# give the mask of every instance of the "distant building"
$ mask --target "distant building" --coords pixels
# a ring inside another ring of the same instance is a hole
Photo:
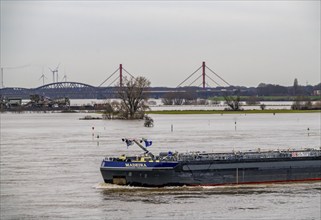
[[[22,102],[22,99],[20,98],[10,98],[9,100],[8,98],[8,103],[9,107],[17,107],[21,106]]]
[[[313,93],[314,96],[320,96],[321,94],[321,90],[314,90]]]

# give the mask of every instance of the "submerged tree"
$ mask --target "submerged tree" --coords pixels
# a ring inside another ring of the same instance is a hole
[[[260,103],[260,106],[261,110],[265,110],[266,106],[263,102],[261,105]]]
[[[178,91],[174,93],[174,97],[173,102],[174,105],[182,105],[184,102],[184,96],[183,92]]]
[[[132,78],[128,81],[125,77],[124,80],[125,83],[121,86],[120,84],[118,88],[118,95],[121,100],[120,112],[126,120],[127,119],[142,119],[144,116],[145,111],[149,107],[145,104],[148,97],[146,92],[147,90],[150,86],[150,81],[148,80],[144,77],[138,77],[136,78]]]
[[[114,108],[112,104],[113,103],[107,102],[106,102],[104,106],[104,117],[110,119],[112,119],[113,115],[115,112]]]
[[[238,111],[241,110],[240,107],[240,96],[235,96],[237,97],[231,96],[224,96],[224,98],[226,102],[226,103],[230,108],[230,109],[234,111]]]
[[[294,101],[292,105],[291,104],[291,109],[296,110],[307,110],[312,108],[312,103],[309,97],[303,96],[297,96]]]
[[[229,106],[232,111],[237,111],[241,110],[240,97],[239,95],[233,96],[231,96],[226,93],[224,96],[225,101],[228,106]]]
[[[162,103],[165,105],[173,105],[174,96],[174,92],[169,92],[165,94],[162,99]]]

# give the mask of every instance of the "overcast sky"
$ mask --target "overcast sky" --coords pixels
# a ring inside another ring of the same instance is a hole
[[[46,83],[52,83],[52,74],[48,68],[55,68],[60,62],[59,73],[60,81],[66,72],[68,81],[80,82],[98,86],[122,64],[126,70],[135,76],[144,76],[151,81],[152,86],[162,86],[175,87],[205,62],[212,69],[232,85],[257,86],[260,82],[284,85],[293,85],[294,78],[298,79],[300,85],[308,83],[314,85],[320,83],[320,1],[186,1],[166,2],[128,1],[100,1],[96,2],[74,1],[1,1],[1,66],[4,72],[4,87],[23,87],[30,88],[42,85],[41,75],[43,70],[47,78]],[[208,75],[220,84],[224,85],[215,75],[207,71]],[[187,85],[200,75],[201,71],[191,80],[183,85]],[[200,85],[201,79],[192,85]],[[209,80],[209,85],[216,86]]]

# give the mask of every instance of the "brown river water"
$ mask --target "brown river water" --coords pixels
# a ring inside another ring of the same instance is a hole
[[[304,148],[309,147],[320,148],[320,113],[280,114],[192,115],[151,115],[155,122],[155,127],[145,128],[142,121],[102,120],[79,120],[86,113],[2,113],[1,118],[1,165],[0,169],[1,219],[123,219],[243,219],[321,219],[321,182],[306,182],[300,183],[207,187],[181,187],[147,188],[109,185],[103,183],[99,169],[102,159],[106,156],[124,154],[140,154],[141,150],[133,145],[128,148],[121,141],[122,137],[137,138],[149,138],[154,142],[150,149],[154,154],[163,151],[204,151],[213,152],[240,150]]]

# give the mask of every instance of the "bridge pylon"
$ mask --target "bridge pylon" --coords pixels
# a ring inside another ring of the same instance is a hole
[[[130,77],[135,78],[135,77],[131,74],[124,68],[122,64],[119,64],[119,68],[118,68],[108,77],[97,87],[101,87],[104,84],[110,79],[119,71],[119,75],[106,87],[110,87],[113,84],[119,79],[119,86],[122,87],[123,85],[124,76],[123,72],[127,73]]]
[[[216,84],[216,85],[221,86],[218,82],[214,80],[206,73],[206,69],[211,73],[213,73],[221,82],[222,83],[227,85],[230,86],[230,84],[220,76],[211,69],[206,65],[205,61],[203,61],[201,66],[190,75],[182,82],[177,86],[177,88],[181,86],[190,79],[201,69],[202,69],[202,73],[199,75],[197,75],[197,78],[192,81],[189,85],[187,85],[188,87],[191,86],[202,77],[202,82],[198,85],[196,86],[198,87],[202,86],[203,89],[206,89],[206,85],[207,87],[211,87],[206,80],[207,79],[208,79]]]
[[[203,85],[203,89],[205,89],[205,83],[206,85],[205,79],[206,73],[205,72],[205,68],[206,66],[204,60],[202,63],[202,69],[203,83],[202,81]]]
[[[122,64],[120,64],[119,67],[119,75],[120,83],[120,87],[122,87],[122,83],[123,79],[122,77],[122,73],[123,67],[122,69]]]

